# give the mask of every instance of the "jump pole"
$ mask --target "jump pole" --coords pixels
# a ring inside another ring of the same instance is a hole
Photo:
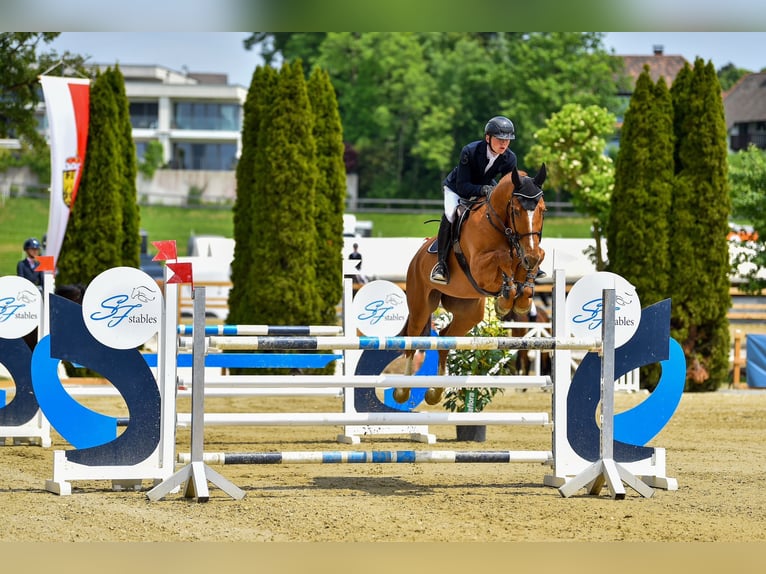
[[[565,349],[570,350],[601,351],[601,342],[593,339],[558,339],[551,337],[528,338],[520,337],[376,337],[369,336],[355,337],[324,337],[318,336],[296,337],[248,336],[241,337],[219,336],[211,336],[206,339],[204,353],[209,349],[228,350],[420,350],[534,350],[554,350]],[[179,337],[179,348],[189,349],[193,342],[187,337]]]

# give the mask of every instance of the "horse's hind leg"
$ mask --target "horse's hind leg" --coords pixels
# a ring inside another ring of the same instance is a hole
[[[439,336],[448,336],[461,337],[465,335],[484,318],[484,298],[470,300],[447,297],[442,297],[442,304],[446,310],[452,313],[452,320],[445,328],[440,331]],[[425,398],[426,404],[435,405],[441,402],[445,388],[429,388],[426,393]],[[438,375],[446,375],[446,362],[448,351],[439,351],[439,358]]]
[[[428,293],[426,301],[418,305],[411,301],[410,287],[408,284],[408,304],[410,313],[404,326],[401,332],[404,336],[423,336],[431,333],[431,315],[438,305],[441,297],[440,292],[432,290]],[[395,388],[393,391],[393,397],[395,401],[401,404],[409,400],[411,388],[406,387],[401,388]],[[415,351],[405,351],[405,375],[410,376],[413,374],[413,361]],[[415,289],[414,284],[411,288]]]

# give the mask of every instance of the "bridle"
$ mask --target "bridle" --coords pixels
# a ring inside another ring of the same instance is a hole
[[[538,235],[538,244],[542,239],[542,224],[539,230],[519,233],[517,229],[514,212],[512,205],[514,197],[518,198],[522,208],[526,212],[533,211],[538,205],[544,191],[532,184],[534,193],[527,192],[520,188],[513,191],[506,204],[505,212],[505,218],[501,217],[492,204],[491,197],[494,189],[487,195],[486,200],[487,207],[486,214],[487,219],[491,226],[507,239],[511,251],[512,259],[515,254],[521,265],[524,260],[521,242],[525,237]],[[525,266],[527,274],[524,282],[516,282],[516,290],[515,297],[519,297],[526,287],[534,288],[534,278],[531,274],[533,267]],[[501,296],[507,298],[511,291],[511,283],[515,278],[509,277],[503,272],[503,280],[500,292]],[[524,187],[529,187],[526,180]],[[505,225],[507,220],[510,225]]]

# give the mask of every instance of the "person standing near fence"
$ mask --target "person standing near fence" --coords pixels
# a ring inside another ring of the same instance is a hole
[[[23,248],[26,254],[25,258],[18,262],[16,271],[18,276],[26,278],[36,285],[41,292],[43,285],[43,273],[37,270],[40,264],[39,258],[40,250],[40,242],[35,238],[29,238],[24,243]]]
[[[353,249],[352,253],[347,257],[351,260],[359,260],[355,267],[355,268],[359,273],[355,277],[355,282],[361,284],[366,284],[368,281],[367,277],[361,272],[362,268],[362,254],[358,250],[358,244],[354,243],[352,247]]]

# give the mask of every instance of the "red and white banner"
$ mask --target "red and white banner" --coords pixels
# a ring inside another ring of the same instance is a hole
[[[54,257],[54,264],[57,265],[59,253],[64,239],[70,211],[74,203],[84,166],[89,124],[89,96],[90,80],[86,79],[45,76],[40,76],[46,108],[50,137],[51,159],[51,181],[49,219],[46,240],[45,255]]]

